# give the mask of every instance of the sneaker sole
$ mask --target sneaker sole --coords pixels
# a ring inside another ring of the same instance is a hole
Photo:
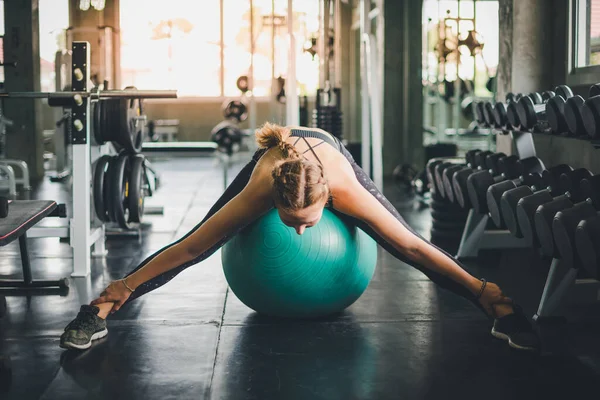
[[[66,349],[74,348],[75,349],[83,350],[87,349],[91,347],[92,341],[100,339],[104,337],[108,334],[108,330],[106,328],[102,331],[96,332],[87,343],[81,345],[70,342],[65,342],[60,344],[60,347]]]
[[[509,346],[515,349],[529,351],[535,351],[538,349],[531,347],[521,346],[513,342],[508,335],[505,334],[497,331],[493,328],[492,329],[491,334],[495,337],[499,339],[504,340],[508,342]]]

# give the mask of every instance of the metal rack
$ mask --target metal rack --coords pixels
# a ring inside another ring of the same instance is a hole
[[[102,90],[90,87],[90,69],[91,61],[89,42],[73,42],[71,71],[72,79],[72,92],[16,92],[0,93],[1,98],[48,98],[50,105],[70,108],[72,117],[70,122],[72,133],[71,141],[72,149],[72,193],[73,197],[72,214],[67,227],[34,227],[29,232],[29,237],[56,237],[69,238],[73,253],[74,265],[71,277],[84,277],[90,275],[91,265],[91,249],[94,245],[94,255],[106,255],[104,243],[106,232],[105,225],[93,216],[91,202],[92,162],[106,151],[106,146],[92,145],[90,141],[91,117],[91,102],[104,98],[177,98],[177,91],[125,90]]]
[[[538,323],[557,316],[560,307],[566,300],[577,297],[577,303],[594,303],[600,301],[600,281],[593,279],[577,279],[578,269],[568,265],[559,259],[553,259],[549,271],[537,311],[533,318]],[[459,249],[456,258],[475,257],[480,249],[525,248],[531,246],[525,240],[514,237],[507,230],[485,230],[489,215],[477,214],[471,208],[467,221]],[[520,159],[537,156],[532,134],[528,132],[510,131],[510,135]],[[592,145],[596,148],[600,147],[600,143],[591,141]]]

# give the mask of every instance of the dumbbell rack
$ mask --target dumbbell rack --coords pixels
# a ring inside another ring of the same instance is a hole
[[[594,279],[577,279],[578,270],[571,266],[563,265],[562,260],[554,258],[552,261],[537,311],[533,318],[538,324],[556,317],[560,306],[568,296],[574,297],[576,292],[578,302],[593,303],[600,301],[600,282]],[[457,257],[467,255],[476,255],[478,250],[484,248],[519,248],[531,246],[524,239],[512,238],[516,246],[510,246],[510,240],[504,237],[511,232],[499,231],[484,231],[489,215],[477,215],[471,208]],[[537,156],[532,133],[519,131],[508,132],[515,146],[517,154],[520,159]],[[587,140],[596,148],[600,148],[600,142]],[[502,243],[492,244],[497,238],[502,238]],[[484,247],[488,243],[492,243],[489,247]],[[476,238],[481,234],[481,240]],[[503,130],[503,134],[508,133]]]
[[[508,230],[486,230],[487,225],[490,218],[488,214],[477,214],[474,209],[470,209],[456,256],[458,259],[475,258],[480,250],[490,249],[526,248],[530,246],[525,240],[514,237]],[[537,156],[536,155],[533,139],[530,133],[520,132],[511,132],[510,134],[515,145],[517,153],[520,159]]]

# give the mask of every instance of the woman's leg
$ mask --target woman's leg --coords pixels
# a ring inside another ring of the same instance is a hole
[[[211,208],[202,221],[183,237],[159,250],[144,260],[133,270],[123,277],[125,278],[141,268],[160,253],[174,245],[182,241],[194,232],[207,220],[238,194],[240,193],[247,184],[251,176],[255,166],[259,159],[264,154],[264,150],[259,150],[254,155],[251,161],[243,168],[217,201]],[[190,266],[202,261],[210,256],[227,242],[231,238],[225,237],[211,248],[193,260],[170,270],[140,285],[131,295],[126,302],[127,303],[151,291],[160,287],[168,282],[181,272]]]
[[[377,242],[382,247],[396,258],[410,265],[424,273],[431,280],[438,285],[470,301],[487,315],[489,316],[475,295],[466,287],[447,276],[427,268],[414,262],[382,238],[366,224],[361,221],[356,221],[357,225]],[[354,160],[352,156],[343,146],[341,150],[353,167],[356,176],[360,183],[364,187],[400,222],[411,232],[429,245],[443,253],[453,260],[462,269],[467,269],[459,261],[445,251],[432,244],[408,225],[396,209],[377,188],[370,178]]]

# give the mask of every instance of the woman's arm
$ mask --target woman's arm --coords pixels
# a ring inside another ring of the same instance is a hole
[[[429,269],[442,274],[464,285],[473,293],[477,293],[481,286],[481,281],[470,275],[451,258],[427,242],[415,235],[391,213],[366,189],[358,181],[352,172],[347,173],[342,184],[336,185],[333,193],[335,208],[339,211],[365,222],[379,235],[387,242],[411,260]]]
[[[241,192],[201,225],[198,229],[185,239],[160,253],[141,268],[126,279],[127,284],[134,290],[143,283],[169,270],[196,258],[216,244],[223,238],[237,231],[252,222],[271,208],[271,203],[269,193],[270,188],[268,180],[255,176]]]

